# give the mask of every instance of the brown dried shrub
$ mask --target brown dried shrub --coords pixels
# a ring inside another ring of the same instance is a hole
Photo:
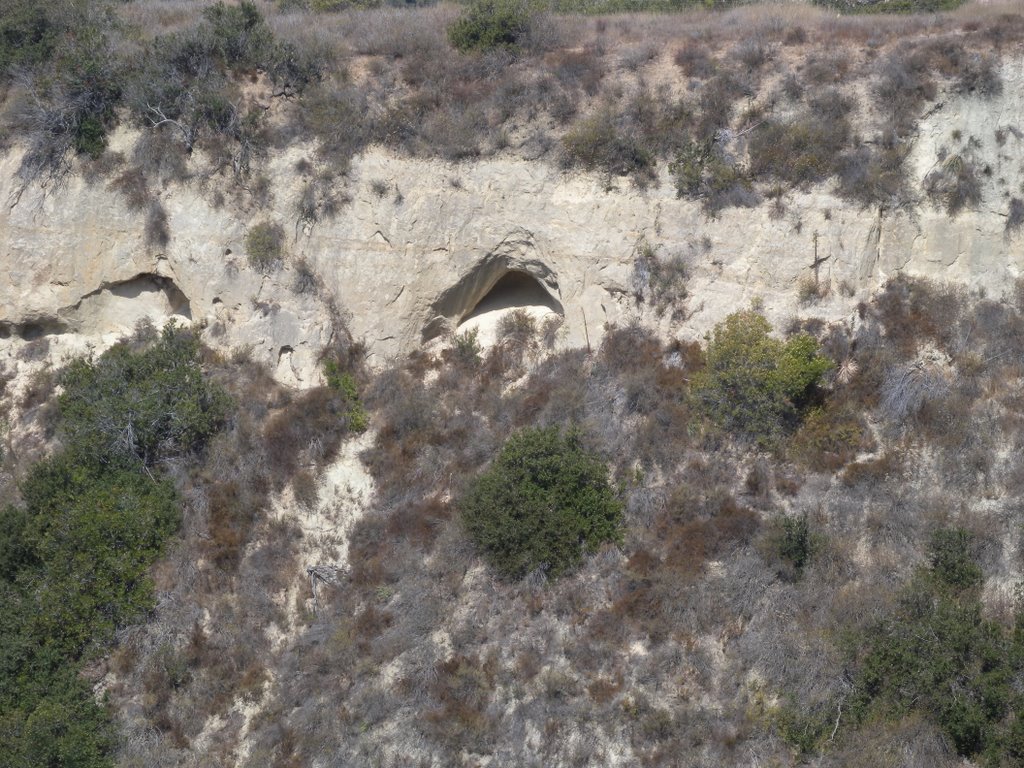
[[[689,41],[676,51],[673,57],[674,62],[686,76],[704,79],[715,73],[716,63],[706,47],[702,43],[695,41]]]
[[[841,476],[842,483],[849,488],[860,487],[869,488],[879,485],[889,478],[902,477],[904,472],[904,461],[898,451],[888,450],[879,457],[847,465]]]
[[[794,459],[815,472],[835,472],[854,459],[859,452],[873,450],[874,444],[863,418],[847,404],[841,401],[829,400],[824,407],[816,409],[808,414],[800,428],[789,440],[787,452]]]
[[[293,476],[305,460],[319,465],[333,458],[345,436],[350,433],[351,405],[343,393],[328,387],[318,387],[306,391],[269,419],[264,430],[264,436],[269,464],[273,471],[272,481],[278,489]]]

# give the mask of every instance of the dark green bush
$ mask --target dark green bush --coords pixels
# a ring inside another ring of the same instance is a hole
[[[510,437],[492,466],[470,483],[459,504],[465,528],[490,564],[504,577],[518,579],[538,569],[555,578],[576,567],[586,553],[595,552],[604,542],[617,542],[621,536],[622,507],[609,483],[607,469],[603,462],[583,448],[579,432],[552,427],[526,429]]]
[[[107,766],[114,739],[108,713],[95,700],[90,686],[79,676],[79,665],[95,655],[111,641],[115,630],[137,619],[153,606],[153,593],[146,571],[178,524],[179,504],[170,482],[155,480],[135,468],[104,465],[79,453],[64,452],[34,467],[24,485],[25,507],[0,511],[0,549],[6,556],[0,576],[0,608],[5,616],[0,633],[0,765],[47,766]]]
[[[32,467],[22,485],[23,506],[0,509],[0,681],[0,765],[92,768],[111,765],[115,741],[111,717],[82,674],[82,667],[107,650],[117,630],[139,619],[153,608],[154,598],[148,570],[180,523],[180,502],[171,482],[143,466],[200,448],[224,419],[225,397],[202,379],[198,361],[198,341],[191,335],[168,326],[159,340],[144,349],[124,341],[94,361],[76,361],[63,372],[59,427],[64,437],[64,449]]]
[[[23,487],[28,522],[21,532],[32,553],[27,562],[38,564],[34,572],[19,571],[18,581],[25,585],[34,605],[31,633],[44,640],[47,653],[57,652],[66,657],[79,657],[93,644],[108,642],[115,629],[137,617],[152,604],[152,590],[145,571],[161,550],[163,541],[178,527],[179,511],[175,492],[169,481],[153,479],[133,466],[110,466],[75,452],[65,452],[35,466]]]
[[[975,561],[971,550],[973,543],[971,534],[963,529],[941,529],[934,534],[930,543],[929,552],[930,573],[939,585],[955,589],[964,589],[979,586],[983,579],[981,570]]]
[[[797,581],[801,579],[806,569],[822,548],[824,541],[823,535],[814,530],[807,513],[796,515],[784,515],[774,520],[761,541],[759,548],[768,564],[775,570],[779,577],[787,581]],[[748,487],[751,482],[748,476]]]
[[[22,67],[38,65],[48,60],[54,49],[59,31],[58,26],[48,11],[46,5],[28,0],[0,0],[0,81],[8,74],[12,67]]]
[[[707,415],[721,427],[738,435],[764,443],[774,441],[782,432],[796,424],[811,401],[820,379],[831,368],[832,362],[820,352],[814,339],[805,333],[784,341],[772,338],[768,321],[759,312],[743,311],[732,314],[714,328],[707,350],[705,368],[694,377],[693,386],[696,399]]]
[[[984,765],[1002,765],[1020,747],[1015,725],[1023,703],[1013,683],[1024,671],[1024,636],[983,617],[980,597],[981,571],[971,554],[972,536],[960,529],[937,531],[929,547],[929,565],[921,570],[904,591],[894,614],[867,631],[857,644],[852,712],[856,722],[863,723],[875,717],[897,718],[917,710],[940,726],[957,752],[964,757],[980,756]]]
[[[67,367],[59,379],[64,391],[59,399],[63,430],[69,445],[105,459],[124,458],[139,460],[148,465],[200,449],[221,426],[227,414],[227,397],[222,391],[205,381],[197,359],[199,343],[195,335],[168,325],[157,343],[144,350],[135,350],[127,343],[118,344],[95,361],[77,360]]]
[[[463,52],[518,48],[525,42],[533,19],[533,13],[528,3],[524,0],[473,0],[448,29],[448,37],[453,47]]]
[[[806,515],[798,517],[787,517],[782,520],[778,548],[779,556],[790,565],[797,576],[801,575],[803,570],[810,561],[813,551],[813,543],[809,523]]]

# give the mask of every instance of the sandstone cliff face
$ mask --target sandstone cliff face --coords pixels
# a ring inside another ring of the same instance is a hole
[[[783,213],[766,203],[757,209],[730,209],[709,220],[695,202],[677,199],[665,168],[658,185],[642,192],[625,182],[567,173],[546,163],[508,157],[455,166],[371,152],[357,160],[339,192],[351,198],[334,218],[305,226],[296,223],[296,206],[304,181],[295,167],[313,148],[297,146],[268,161],[272,200],[262,211],[214,204],[211,190],[195,184],[164,189],[159,196],[168,218],[171,239],[164,248],[145,244],[143,214],[130,211],[117,193],[77,176],[59,190],[19,189],[17,151],[0,160],[0,264],[6,276],[0,285],[0,348],[10,355],[26,342],[46,335],[53,351],[106,345],[146,315],[159,323],[171,317],[202,326],[205,340],[217,347],[251,346],[254,356],[270,364],[280,381],[302,387],[318,380],[317,356],[345,320],[354,336],[367,342],[373,362],[402,354],[455,330],[509,271],[529,275],[564,320],[561,344],[598,343],[604,323],[658,322],[663,333],[695,338],[736,308],[759,299],[774,322],[802,315],[836,320],[852,316],[856,303],[897,272],[959,282],[996,296],[1008,294],[1024,266],[1024,235],[1006,231],[1009,200],[1021,194],[1024,168],[1024,59],[1003,62],[1003,95],[990,99],[946,93],[922,120],[911,157],[912,183],[919,189],[943,153],[970,152],[982,168],[982,203],[953,217],[924,200],[911,211],[865,210],[839,199],[823,188],[788,195]],[[660,319],[634,296],[632,265],[640,242],[656,246],[662,254],[683,254],[689,267],[687,311],[683,317]],[[279,221],[289,233],[287,264],[277,273],[261,275],[246,263],[244,240],[248,227],[265,220]],[[303,259],[321,280],[320,291],[295,292],[296,265]],[[800,288],[816,278],[828,295],[801,305]]]

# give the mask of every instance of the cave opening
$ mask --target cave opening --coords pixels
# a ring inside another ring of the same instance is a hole
[[[491,313],[500,313],[517,309],[536,309],[543,313],[544,309],[556,313],[561,313],[561,307],[541,285],[536,279],[524,272],[510,271],[500,278],[468,314],[464,316],[460,325]]]
[[[550,316],[562,314],[562,306],[534,277],[527,273],[513,270],[504,274],[462,318],[458,325],[459,332],[474,330],[478,333],[480,342],[486,345],[494,343],[502,318],[513,312],[524,311],[540,323]]]

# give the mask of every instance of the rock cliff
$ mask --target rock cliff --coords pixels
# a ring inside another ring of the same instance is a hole
[[[170,235],[166,246],[147,246],[143,216],[105,183],[76,175],[60,189],[19,186],[17,150],[0,159],[0,264],[7,277],[0,285],[0,343],[9,355],[35,338],[48,337],[52,353],[108,343],[145,316],[159,322],[172,318],[202,326],[205,341],[222,349],[249,346],[258,359],[269,363],[281,382],[301,386],[318,379],[317,356],[344,322],[377,361],[408,352],[455,329],[486,299],[497,308],[530,300],[564,316],[561,344],[597,343],[605,323],[656,322],[665,333],[696,338],[731,310],[758,300],[775,323],[793,317],[850,318],[857,303],[898,271],[957,283],[998,296],[1010,292],[1024,265],[1024,236],[1007,226],[1010,203],[1024,181],[1024,59],[1002,62],[1003,94],[989,99],[951,92],[940,96],[920,122],[910,157],[911,183],[921,190],[925,179],[950,153],[969,152],[983,169],[981,203],[954,216],[926,201],[904,210],[862,209],[831,194],[827,186],[788,194],[783,205],[728,209],[709,219],[694,201],[677,199],[665,167],[657,184],[645,190],[511,156],[455,165],[405,158],[374,150],[359,157],[337,190],[347,201],[334,217],[310,225],[297,222],[296,207],[304,180],[296,162],[313,154],[310,146],[295,146],[267,161],[271,200],[261,209],[224,203],[202,183],[173,186],[159,192]],[[686,313],[662,319],[635,297],[633,270],[639,244],[643,243],[686,260],[688,276]],[[249,227],[266,219],[281,223],[289,234],[283,269],[264,275],[247,264],[244,240]],[[296,286],[300,262],[319,278],[317,291]]]

